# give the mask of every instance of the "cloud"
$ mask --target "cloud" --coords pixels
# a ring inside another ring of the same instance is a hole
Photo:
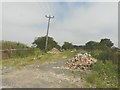
[[[9,40],[18,41],[31,45],[31,44],[35,37],[40,36],[46,35],[47,22],[47,18],[45,18],[46,13],[47,14],[53,15],[56,17],[55,18],[51,20],[49,35],[53,37],[57,41],[58,41],[60,45],[62,45],[64,41],[69,41],[73,43],[74,44],[85,44],[87,41],[92,40],[98,41],[102,38],[110,38],[115,44],[115,46],[117,46],[118,40],[118,31],[117,27],[118,23],[117,3],[110,3],[101,2],[97,3],[87,2],[79,2],[81,3],[76,2],[76,3],[61,2],[51,3],[53,2],[48,3],[42,2],[35,2],[37,3],[31,2],[22,2],[18,3],[13,2],[15,3],[3,3],[3,18],[2,16],[3,22],[3,39],[5,40]]]
[[[76,44],[83,44],[88,41],[91,40],[95,40],[97,41],[101,39],[106,37],[112,39],[113,43],[114,41],[115,45],[117,45],[118,37],[117,32],[118,34],[118,28],[117,30],[118,25],[117,22],[118,18],[117,7],[117,3],[88,3],[82,7],[77,7],[71,8],[70,6],[70,11],[64,11],[64,10],[62,11],[67,13],[62,13],[66,16],[64,20],[58,24],[53,26],[54,27],[56,31],[52,31],[54,32],[53,34],[51,31],[52,35],[56,32],[57,37],[55,36],[57,38],[59,34],[59,39],[61,38],[62,41],[61,42],[65,41],[67,38],[67,40],[72,42]],[[73,3],[69,3],[67,4],[71,4]],[[107,27],[107,31],[105,30]],[[108,29],[109,27],[109,31]],[[62,34],[62,38],[61,36]],[[64,38],[63,36],[64,34]],[[111,33],[108,33],[109,32]]]
[[[30,45],[36,36],[37,38],[38,34],[40,36],[44,34],[45,31],[46,33],[47,22],[46,24],[47,20],[45,17],[45,16],[48,12],[48,11],[50,12],[48,5],[48,3],[31,3],[27,2],[29,3],[23,2],[25,3],[20,2],[22,3],[3,3],[3,14],[2,12],[3,16],[2,18],[3,20],[2,24],[3,26],[3,39],[6,40],[19,41],[27,44]]]

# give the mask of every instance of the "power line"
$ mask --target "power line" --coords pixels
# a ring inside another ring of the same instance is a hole
[[[49,28],[50,24],[50,19],[54,18],[54,16],[50,16],[49,14],[49,16],[45,15],[46,18],[48,18],[48,24],[46,37],[45,50],[47,53],[47,49],[48,39]]]

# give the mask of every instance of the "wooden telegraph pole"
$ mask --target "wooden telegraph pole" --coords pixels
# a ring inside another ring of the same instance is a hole
[[[49,16],[51,15],[47,16],[49,15],[45,15],[46,18],[48,18],[48,23],[47,30],[46,39],[45,48],[45,52],[47,52],[48,39],[49,28],[50,24],[50,19],[54,18],[54,16]]]

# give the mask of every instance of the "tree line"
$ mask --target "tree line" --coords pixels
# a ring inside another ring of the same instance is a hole
[[[64,50],[84,50],[90,53],[91,53],[91,55],[95,58],[103,61],[104,62],[108,60],[112,60],[114,64],[115,63],[118,63],[118,56],[120,56],[120,49],[116,47],[114,47],[114,44],[110,39],[106,38],[100,40],[100,42],[93,41],[89,41],[86,43],[84,44],[86,45],[73,45],[72,43],[68,42],[64,42],[64,44],[62,46],[58,45],[58,44],[52,37],[48,37],[48,51],[52,49],[52,48],[56,48],[63,51]],[[43,37],[39,37],[33,41],[35,42],[31,43],[34,45],[32,46],[40,49],[44,51],[45,47],[45,40],[46,36],[41,36]]]
[[[74,45],[70,42],[64,42],[64,43],[61,47],[58,43],[58,42],[55,41],[52,37],[48,37],[48,50],[51,50],[52,48],[56,48],[60,50],[61,49],[65,50],[80,49],[93,50],[97,49],[102,50],[110,49],[110,48],[118,50],[120,49],[116,47],[113,47],[114,43],[109,39],[105,38],[106,39],[101,39],[101,41],[99,42],[93,41],[89,41],[84,45]],[[30,47],[24,44],[19,42],[7,41],[0,41],[0,48],[1,46],[3,50],[8,49],[21,49],[30,48]],[[32,47],[38,48],[42,50],[46,49],[45,48],[45,44],[46,36],[43,36],[36,38],[32,44]]]
[[[95,58],[101,60],[105,62],[107,60],[111,60],[115,63],[119,62],[118,61],[118,56],[120,56],[120,52],[119,48],[115,47],[114,48],[114,44],[110,39],[106,38],[100,40],[100,42],[93,41],[89,41],[86,43],[84,44],[86,45],[73,45],[72,43],[68,42],[64,42],[64,43],[61,47],[58,43],[58,42],[55,41],[54,38],[50,37],[48,37],[48,51],[52,49],[53,48],[57,48],[57,49],[62,51],[67,50],[83,50],[87,51]],[[1,41],[0,43],[0,47],[2,47],[2,50],[9,49],[29,49],[28,51],[24,50],[18,51],[13,51],[13,54],[11,55],[21,57],[25,56],[25,57],[30,55],[33,54],[36,49],[37,48],[44,52],[45,48],[45,44],[46,36],[42,36],[37,38],[36,38],[32,44],[32,46],[30,47],[24,44],[19,42],[5,41]],[[9,53],[8,50],[7,53]],[[4,55],[4,52],[3,53]]]
[[[109,39],[105,38],[106,39],[101,39],[101,41],[100,42],[92,41],[87,42],[86,44],[81,46],[77,45],[73,45],[72,43],[68,42],[63,42],[65,43],[61,46],[57,44],[59,43],[55,41],[52,37],[48,37],[48,50],[52,50],[50,49],[54,48],[67,50],[74,49],[82,49],[80,48],[89,50],[98,49],[108,49],[106,48],[110,49],[108,48],[113,48],[113,47],[114,43]],[[43,37],[39,37],[33,41],[35,42],[32,43],[34,48],[35,47],[36,47],[42,50],[46,49],[45,48],[45,42],[46,36],[41,36]],[[115,49],[119,49],[115,47],[114,47]]]

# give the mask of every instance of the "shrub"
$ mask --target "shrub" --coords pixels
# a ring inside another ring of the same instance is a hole
[[[3,50],[8,49],[21,49],[30,48],[28,46],[22,43],[10,41],[0,41],[0,43],[3,43],[1,44],[0,45],[2,45],[2,48]]]
[[[88,83],[94,84],[97,88],[118,88],[118,66],[114,64],[110,61],[106,61],[106,63],[101,62],[103,61],[98,61],[92,68],[92,74],[91,75],[86,78],[88,79],[86,79]]]
[[[109,50],[94,50],[90,52],[93,57],[99,60],[101,60],[105,62],[109,60],[110,60],[114,63],[117,64],[118,62],[118,57],[120,54],[120,53],[111,49],[107,49]]]
[[[33,49],[29,49],[27,50],[17,50],[12,52],[11,57],[14,58],[18,58],[18,57],[22,58],[27,57],[33,55],[34,55],[34,50]]]

